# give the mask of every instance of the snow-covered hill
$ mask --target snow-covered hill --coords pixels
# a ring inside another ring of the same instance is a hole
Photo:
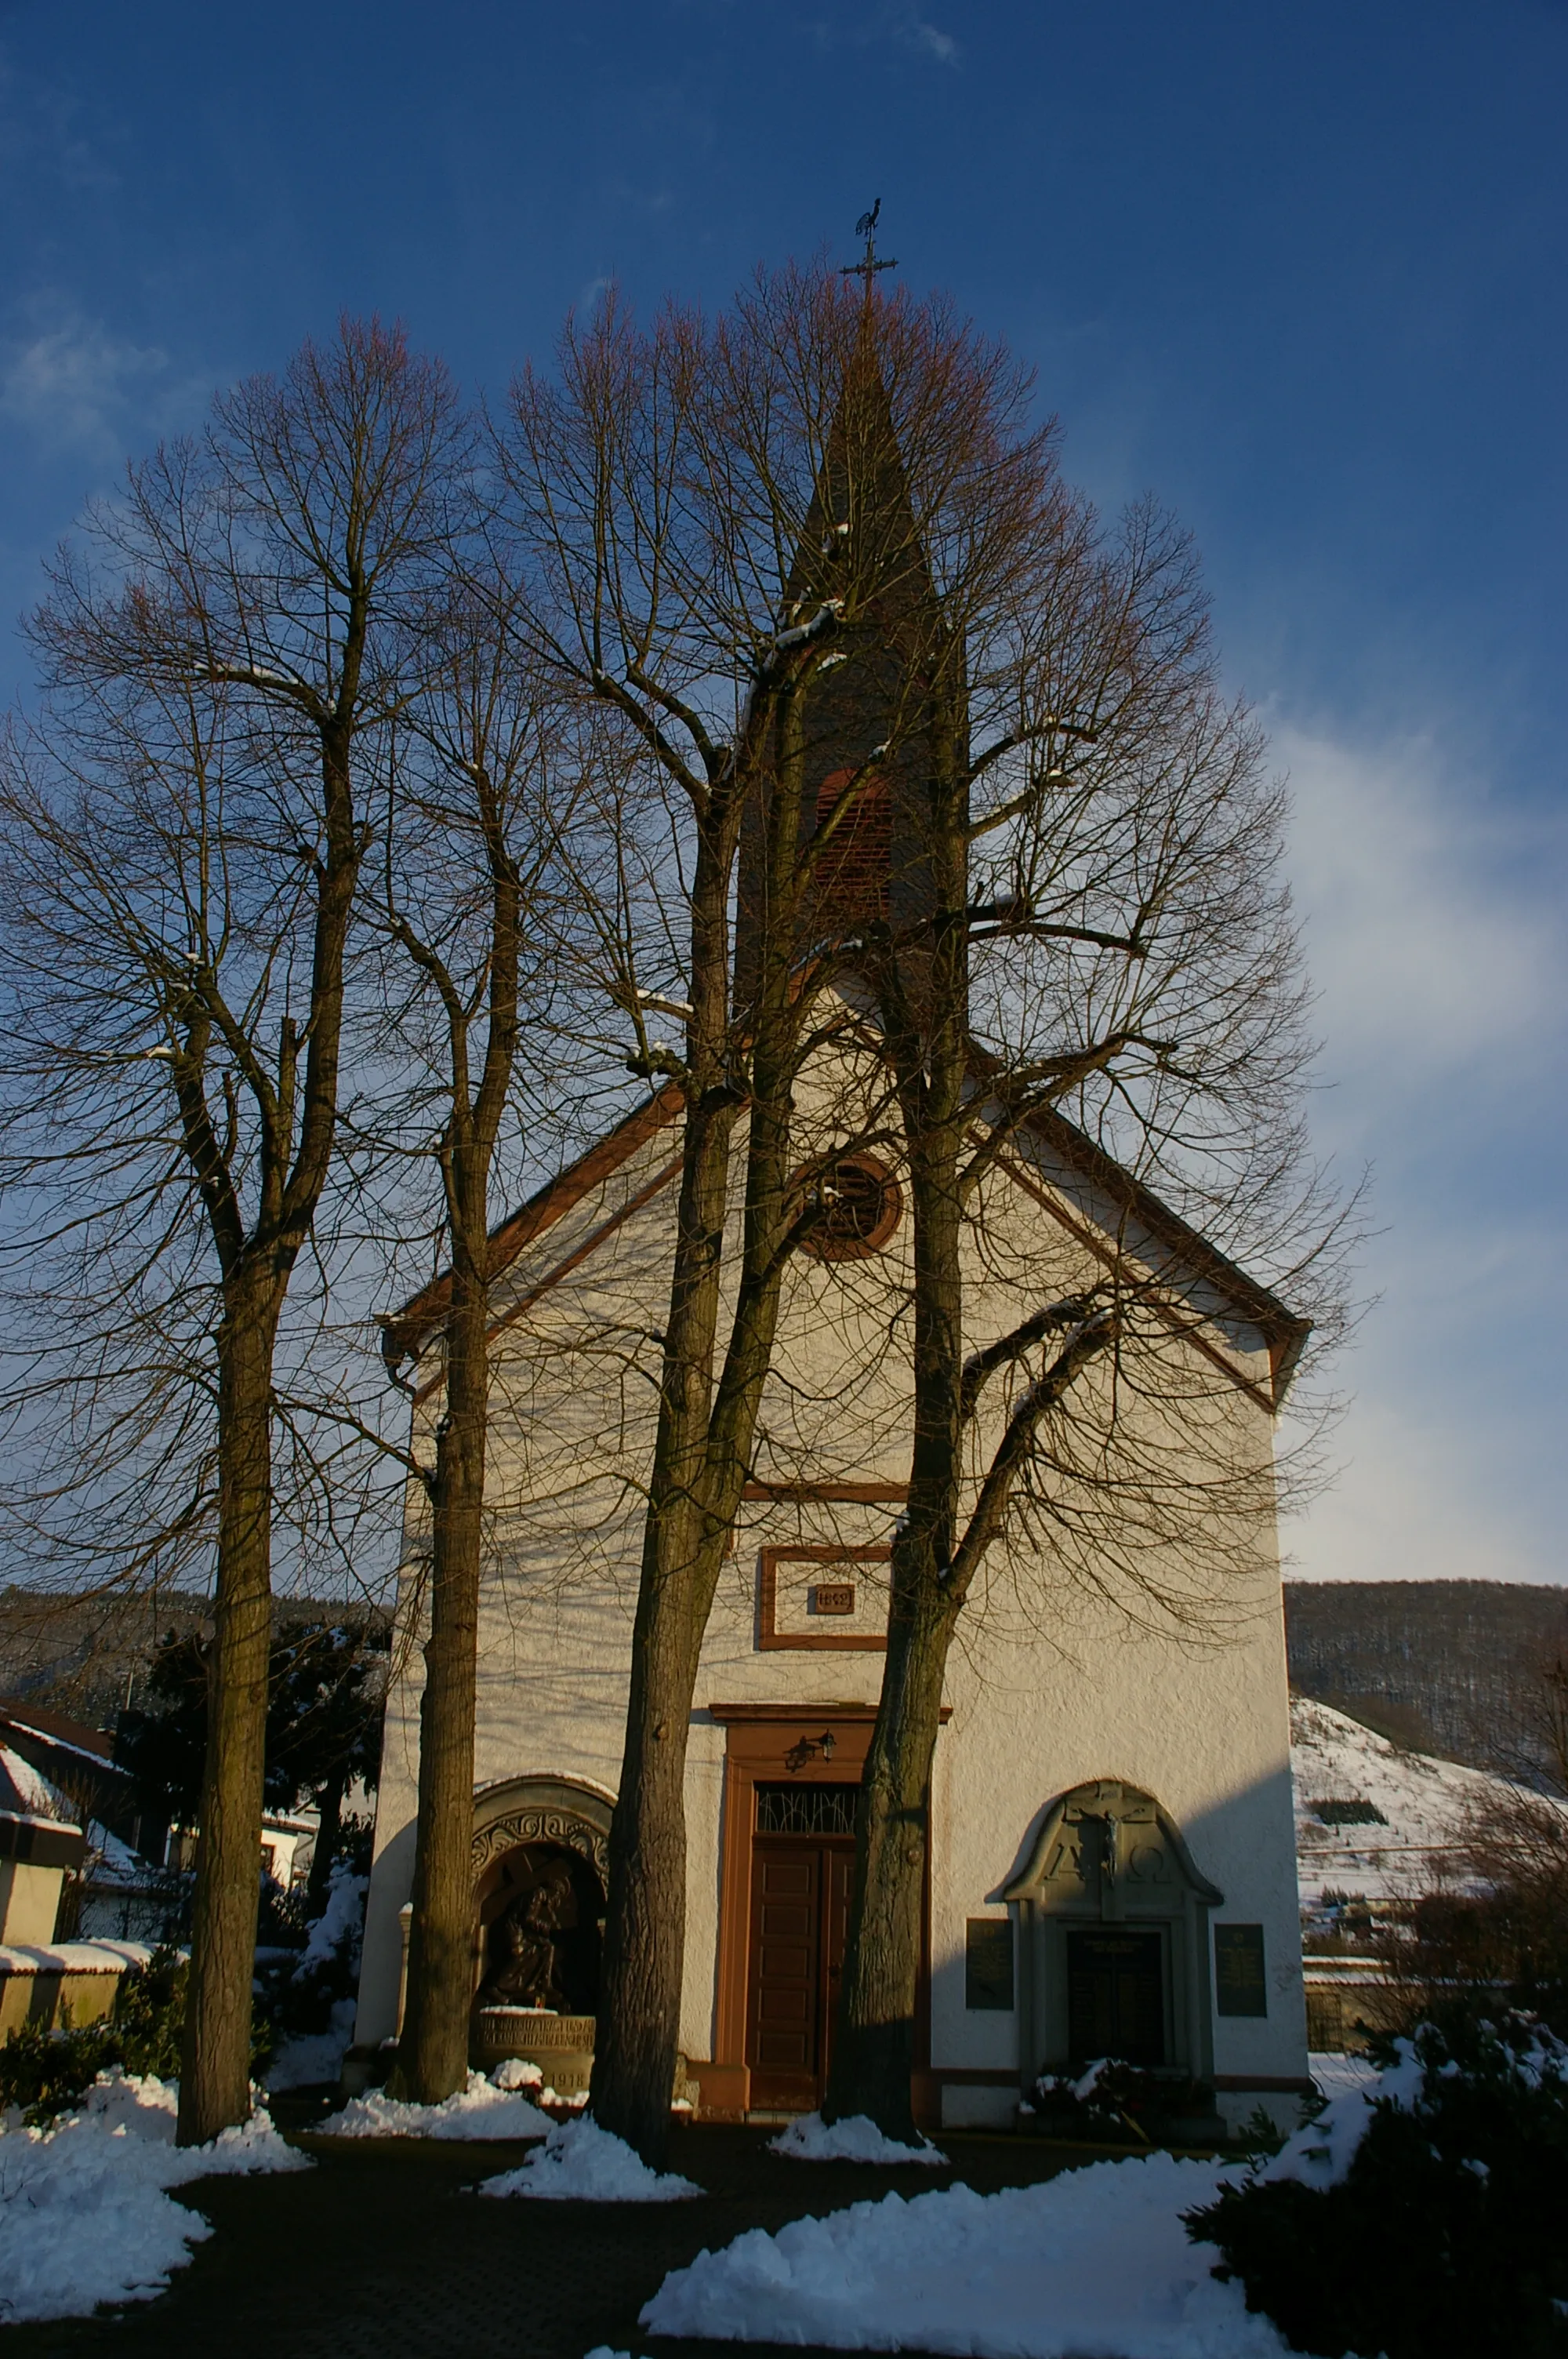
[[[1398,1747],[1344,1713],[1308,1698],[1293,1697],[1291,1705],[1299,1883],[1303,1907],[1315,1909],[1325,1890],[1363,1900],[1382,1900],[1415,1894],[1454,1849],[1456,1828],[1470,1804],[1507,1793],[1502,1781],[1481,1771]]]

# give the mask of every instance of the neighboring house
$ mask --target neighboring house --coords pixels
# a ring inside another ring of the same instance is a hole
[[[62,1889],[68,1874],[80,1870],[87,1853],[87,1837],[49,1782],[19,1755],[0,1744],[0,1945],[49,1943],[55,1934]]]
[[[114,1762],[114,1735],[59,1712],[17,1698],[0,1698],[0,1744],[27,1762],[67,1800],[75,1815],[97,1821],[132,1847],[139,1847],[140,1828],[135,1798],[126,1773]]]
[[[1281,1589],[1271,1505],[1260,1504],[1220,1641],[1203,1647],[1134,1627],[1113,1605],[1062,1582],[1022,1538],[997,1556],[952,1653],[927,1816],[928,1897],[915,2098],[925,2121],[1005,2125],[1038,2072],[1108,2052],[1211,2084],[1232,2118],[1304,2090],[1306,2061]],[[688,1857],[682,2049],[701,2111],[733,2117],[806,2111],[822,2096],[843,1931],[855,1799],[880,1691],[890,1538],[908,1481],[910,1225],[894,1145],[849,1148],[882,1073],[867,995],[845,978],[829,1041],[795,1090],[802,1173],[831,1171],[833,1209],[789,1271],[755,1467],[700,1656],[686,1782]],[[474,1834],[476,2057],[561,2046],[579,2071],[593,2035],[608,1831],[620,1766],[642,1527],[680,1169],[680,1096],[665,1087],[503,1225],[494,1237],[487,1573],[480,1639]],[[968,1232],[966,1285],[973,1341],[1005,1332],[1040,1304],[1080,1291],[1121,1256],[1171,1304],[1174,1378],[1204,1438],[1271,1502],[1274,1420],[1306,1330],[1282,1303],[1217,1254],[1068,1122],[1050,1114],[1021,1132],[988,1182],[984,1234]],[[412,1495],[384,1748],[356,2038],[365,2058],[396,2032],[418,1777],[422,1508]],[[921,887],[890,870],[899,834],[898,782],[844,851],[834,878],[838,927]],[[822,727],[818,811],[890,734],[851,658],[828,674],[843,725]],[[387,1324],[388,1358],[412,1362],[415,1440],[427,1454],[441,1409],[440,1282]]]
[[[319,1815],[312,1808],[291,1813],[267,1811],[264,1813],[260,1850],[261,1874],[287,1893],[308,1881],[319,1827]],[[200,1848],[200,1832],[194,1828],[180,1826],[169,1831],[165,1849],[165,1862],[168,1867],[185,1875],[194,1871]]]

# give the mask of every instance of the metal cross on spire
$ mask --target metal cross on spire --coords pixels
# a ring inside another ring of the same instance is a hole
[[[841,267],[840,276],[859,276],[863,279],[866,297],[869,302],[876,273],[898,266],[895,258],[876,258],[874,238],[881,205],[880,195],[871,209],[860,216],[856,224],[856,234],[865,236],[865,255],[860,262]]]

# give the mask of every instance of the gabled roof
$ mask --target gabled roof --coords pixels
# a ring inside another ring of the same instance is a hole
[[[1121,1223],[1140,1230],[1166,1248],[1184,1270],[1206,1285],[1234,1314],[1260,1331],[1270,1355],[1272,1399],[1263,1406],[1281,1407],[1311,1329],[1311,1321],[1291,1311],[1277,1297],[1221,1253],[1067,1118],[1052,1109],[1031,1115],[1023,1129],[1047,1155],[1082,1177],[1114,1207]],[[678,1086],[669,1082],[501,1223],[492,1234],[491,1283],[495,1281],[535,1243],[661,1131],[678,1121],[683,1103]],[[418,1359],[441,1325],[450,1296],[450,1274],[447,1271],[382,1321],[384,1357],[395,1375],[404,1361]],[[1093,1250],[1100,1251],[1093,1229],[1073,1222],[1067,1225]],[[1256,1389],[1227,1362],[1227,1372],[1251,1392]],[[1014,1161],[1011,1175],[1039,1192]]]
[[[492,1233],[490,1281],[492,1285],[535,1239],[544,1234],[651,1138],[679,1118],[683,1102],[679,1087],[669,1082],[510,1215]],[[381,1319],[383,1358],[395,1376],[404,1360],[416,1360],[442,1324],[451,1296],[450,1270],[440,1274],[395,1312]]]
[[[1290,1310],[1280,1299],[1223,1254],[1071,1121],[1053,1109],[1040,1109],[1024,1125],[1032,1136],[1107,1197],[1125,1220],[1162,1244],[1186,1270],[1206,1283],[1234,1312],[1260,1330],[1270,1353],[1273,1408],[1281,1407],[1312,1329],[1312,1321]]]

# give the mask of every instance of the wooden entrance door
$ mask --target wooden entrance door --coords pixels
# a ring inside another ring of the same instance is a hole
[[[748,1988],[748,2054],[752,2106],[763,2110],[813,2111],[825,2092],[844,1949],[853,1854],[852,1839],[835,1837],[758,1834],[753,1842]]]
[[[1117,2058],[1144,2069],[1165,2063],[1164,1989],[1162,1936],[1156,1931],[1098,1930],[1067,1932],[1068,2047],[1072,2060],[1079,2064],[1103,2057]]]

